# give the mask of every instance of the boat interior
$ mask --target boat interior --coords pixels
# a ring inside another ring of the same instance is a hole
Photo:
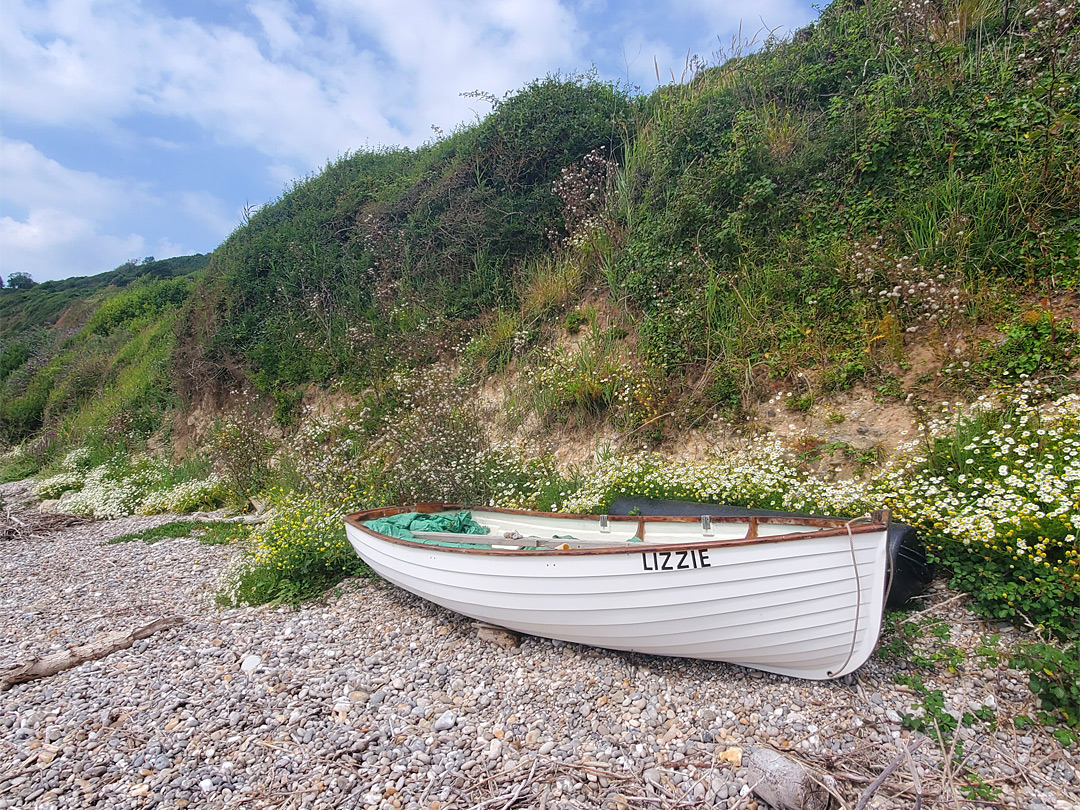
[[[472,521],[490,531],[482,534],[465,534],[457,532],[411,530],[412,542],[453,548],[508,550],[572,550],[629,547],[635,545],[659,546],[697,544],[726,545],[818,533],[846,533],[849,521],[832,518],[677,516],[562,515],[490,508],[471,508],[439,504],[419,504],[415,511],[421,514],[455,518],[464,510],[468,511]],[[404,508],[388,508],[349,516],[355,526],[405,512]],[[873,525],[874,517],[851,522],[852,527]]]

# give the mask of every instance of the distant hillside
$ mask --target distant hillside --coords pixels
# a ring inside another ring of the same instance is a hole
[[[158,261],[128,262],[112,271],[92,276],[45,282],[26,289],[0,289],[0,440],[15,443],[46,430],[42,447],[58,446],[56,431],[73,431],[74,437],[103,436],[113,433],[122,438],[129,423],[139,425],[135,438],[144,438],[161,426],[167,409],[175,404],[168,369],[173,349],[174,320],[210,256],[198,254]],[[44,463],[50,455],[45,452],[37,462]]]
[[[109,287],[122,288],[139,279],[148,280],[168,279],[191,274],[206,267],[210,259],[210,254],[195,254],[162,260],[124,263],[114,270],[90,276],[42,282],[28,289],[0,288],[0,337],[17,333],[29,328],[54,325],[58,317],[72,304],[84,300]]]

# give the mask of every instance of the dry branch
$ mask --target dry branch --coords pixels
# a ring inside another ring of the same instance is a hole
[[[38,539],[45,535],[67,527],[90,522],[89,518],[71,514],[25,511],[19,512],[17,516],[11,509],[5,509],[0,514],[0,541],[6,540],[10,541]]]
[[[920,737],[909,744],[881,773],[867,788],[860,797],[856,806],[856,810],[863,810],[870,799],[892,773],[903,763],[905,759],[909,759],[911,754],[925,741],[926,737]]]
[[[4,691],[15,685],[50,676],[75,667],[86,662],[103,658],[117,651],[131,647],[135,641],[144,639],[162,630],[177,626],[184,621],[182,617],[164,617],[125,632],[112,633],[89,643],[46,655],[24,663],[16,663],[0,666],[0,691]]]

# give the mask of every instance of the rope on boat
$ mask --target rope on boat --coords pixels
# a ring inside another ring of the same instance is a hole
[[[843,671],[850,661],[854,653],[857,642],[859,623],[859,618],[861,611],[861,580],[858,568],[851,524],[858,518],[848,521],[845,525],[849,540],[849,544],[856,586],[856,606],[851,644],[845,662],[836,670],[827,672],[828,677],[833,677],[835,672]]]

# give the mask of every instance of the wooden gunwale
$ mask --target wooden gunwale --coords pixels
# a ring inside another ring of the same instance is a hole
[[[363,521],[414,511],[427,513],[459,509],[538,517],[599,520],[600,515],[569,514],[453,504],[421,503],[411,510],[404,507],[388,507],[352,513],[345,517],[346,522],[365,534],[382,541],[407,547],[476,555],[545,557],[617,554],[637,554],[642,552],[694,550],[788,542],[798,540],[837,537],[887,530],[889,521],[887,512],[882,512],[880,519],[859,522],[828,518],[712,516],[713,523],[747,523],[748,533],[747,537],[725,539],[709,538],[681,543],[627,543],[607,548],[567,549],[477,549],[425,544],[396,538],[376,532],[363,525]],[[665,523],[678,522],[692,524],[700,519],[696,516],[606,516],[609,521],[636,522],[638,535],[643,535],[646,523]],[[824,525],[822,530],[759,537],[756,530],[760,524],[797,525]],[[474,542],[489,535],[463,535],[462,542]]]

